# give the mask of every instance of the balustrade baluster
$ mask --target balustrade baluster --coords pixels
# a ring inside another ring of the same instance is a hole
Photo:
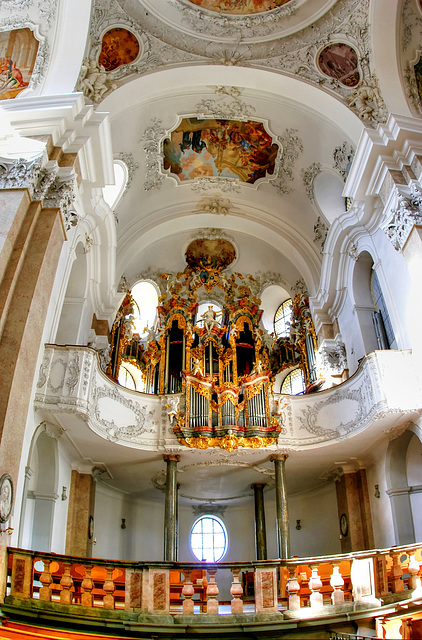
[[[53,580],[50,571],[50,565],[51,561],[46,558],[43,562],[44,567],[39,579],[42,585],[39,591],[39,599],[45,601],[51,601],[51,594],[50,585]]]
[[[408,572],[410,576],[409,581],[409,589],[413,590],[421,587],[421,580],[418,576],[420,569],[420,565],[416,559],[415,554],[409,556]]]
[[[188,569],[184,570],[185,578],[185,582],[182,589],[182,595],[184,596],[183,605],[183,614],[188,615],[194,613],[194,601],[191,599],[194,594],[194,587],[192,583],[191,576],[192,571]]]
[[[94,586],[93,581],[91,577],[92,565],[87,565],[85,568],[86,573],[84,578],[81,584],[82,591],[81,600],[81,605],[87,607],[93,607],[93,594],[91,593]]]
[[[207,614],[218,614],[218,608],[219,604],[217,598],[219,591],[218,587],[215,580],[215,576],[217,572],[217,569],[208,569],[209,577],[209,581],[207,587]]]
[[[333,565],[333,572],[330,579],[330,583],[333,589],[333,592],[331,596],[331,600],[333,605],[344,604],[344,593],[343,588],[344,584],[344,580],[340,572],[339,565]]]
[[[404,586],[402,578],[402,570],[400,562],[399,554],[392,554],[392,558],[393,564],[391,568],[391,577],[392,579],[391,584],[393,593],[398,593],[404,591]]]
[[[64,562],[64,572],[62,577],[60,581],[61,590],[60,595],[60,602],[67,605],[72,604],[73,598],[72,594],[71,589],[73,582],[70,572],[71,566],[71,562]]]
[[[312,592],[310,596],[310,604],[311,608],[323,608],[323,596],[320,592],[322,586],[322,582],[319,576],[318,571],[318,567],[311,567],[312,574],[309,582],[309,586]]]
[[[288,607],[290,611],[292,611],[300,609],[300,595],[299,597],[300,586],[296,576],[296,567],[289,567],[289,578],[287,584],[287,590],[289,595],[288,599],[289,603]]]
[[[106,594],[103,599],[103,607],[106,609],[114,609],[114,595],[113,595],[115,588],[114,582],[112,576],[113,571],[113,567],[106,567],[107,575],[105,582],[104,580],[103,589]]]
[[[234,599],[231,602],[231,613],[236,614],[243,613],[243,600],[240,598],[243,594],[243,589],[241,584],[239,578],[240,569],[232,568],[233,580],[230,592]]]

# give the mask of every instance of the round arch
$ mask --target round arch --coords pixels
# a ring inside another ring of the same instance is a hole
[[[390,497],[396,544],[401,545],[415,542],[421,535],[421,531],[415,532],[415,515],[418,511],[418,506],[412,498],[414,492],[408,482],[408,449],[415,435],[422,445],[422,428],[418,425],[410,423],[402,434],[390,442],[387,450],[386,465],[386,474],[388,485],[387,493]]]
[[[24,547],[43,551],[51,551],[55,504],[58,497],[58,448],[56,439],[45,423],[41,423],[34,433],[28,455],[21,516],[21,524],[19,532],[19,544]],[[25,539],[22,535],[25,531]]]

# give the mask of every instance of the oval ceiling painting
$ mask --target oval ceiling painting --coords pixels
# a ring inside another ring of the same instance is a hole
[[[321,51],[318,57],[318,65],[322,73],[338,81],[345,86],[350,87],[356,87],[360,80],[360,76],[358,68],[358,57],[356,51],[349,45],[342,43],[335,43],[327,46]]]
[[[209,176],[218,176],[228,178],[237,178],[246,183],[253,183],[269,174],[273,174],[279,146],[273,142],[271,135],[267,133],[262,123],[254,121],[223,120],[210,118],[202,119],[192,118],[184,118],[163,144],[164,168],[177,176],[182,181]]]
[[[189,2],[204,9],[218,13],[238,15],[247,15],[266,12],[288,4],[291,0],[189,0]]]
[[[125,28],[112,28],[105,33],[102,39],[102,46],[98,61],[107,71],[111,71],[125,64],[129,64],[137,58],[140,50],[140,46],[138,41],[134,34]]]

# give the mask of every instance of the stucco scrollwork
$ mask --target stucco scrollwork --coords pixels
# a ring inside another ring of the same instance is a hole
[[[275,29],[279,29],[282,21],[296,12],[299,4],[299,0],[293,0],[289,3],[281,7],[276,8],[269,12],[245,16],[239,15],[219,14],[205,11],[198,7],[193,7],[192,4],[183,0],[169,0],[170,4],[176,8],[182,15],[184,20],[192,26],[197,33],[204,34],[208,34],[219,37],[223,37],[234,36],[249,37],[261,34],[266,35],[272,33]]]
[[[414,225],[418,225],[422,224],[422,192],[417,185],[412,185],[411,193],[408,196],[401,193],[398,194],[398,207],[392,210],[393,216],[389,223],[385,225],[384,230],[393,246],[399,252],[403,247]]]
[[[122,161],[126,165],[128,173],[126,182],[122,197],[125,195],[132,183],[136,170],[139,169],[139,163],[135,161],[132,153],[124,152],[119,152],[114,154],[114,158]]]
[[[23,158],[21,158],[11,161],[7,159],[0,159],[0,189],[28,188],[32,195],[36,188],[39,178],[43,159],[39,157],[29,162]]]
[[[161,172],[162,153],[161,152],[161,143],[167,131],[162,126],[162,121],[158,119],[154,118],[151,122],[150,126],[145,130],[142,139],[144,143],[143,147],[146,157],[146,165],[144,185],[144,190],[149,191],[155,188],[161,188],[161,183],[165,176]]]
[[[340,375],[347,367],[347,359],[345,346],[342,342],[325,340],[321,346],[320,351],[319,349],[320,362],[323,372],[331,373],[335,375]]]
[[[215,86],[215,93],[218,97],[217,99],[205,98],[195,105],[195,114],[200,117],[210,116],[217,119],[228,119],[245,120],[254,114],[255,108],[251,105],[249,105],[240,99],[241,90],[236,87]]]
[[[197,192],[204,191],[217,188],[221,191],[225,193],[232,192],[236,193],[241,191],[241,187],[238,179],[225,178],[217,176],[204,176],[206,177],[195,178],[192,183],[191,187],[192,191]]]
[[[232,202],[227,198],[223,198],[220,193],[213,193],[208,195],[209,196],[204,195],[198,203],[196,207],[196,212],[201,213],[210,213],[216,215],[227,215],[233,207]]]
[[[292,191],[292,187],[288,183],[294,180],[293,170],[296,162],[299,156],[303,151],[303,143],[301,139],[297,134],[297,130],[289,128],[285,130],[283,134],[278,139],[283,151],[279,152],[276,159],[275,168],[275,177],[269,181],[281,194],[286,194]]]
[[[321,216],[318,216],[316,224],[314,226],[314,237],[313,242],[320,246],[320,251],[322,254],[324,247],[325,243],[328,232],[328,227],[325,223]]]
[[[138,403],[126,398],[115,388],[108,388],[104,387],[96,387],[93,394],[93,403],[94,401],[93,413],[97,422],[104,430],[109,438],[113,440],[123,439],[127,440],[131,440],[141,435],[147,431],[145,424],[145,416]],[[127,410],[125,415],[134,420],[134,424],[129,424],[122,426],[117,425],[113,419],[109,420],[105,416],[110,414],[105,408],[105,402],[103,407],[101,406],[103,399],[107,399],[107,404],[111,405],[116,403]]]
[[[335,147],[333,154],[333,159],[334,161],[333,168],[339,172],[345,182],[347,177],[349,169],[354,157],[355,152],[355,148],[351,144],[346,141],[344,141],[342,145]]]
[[[322,170],[322,166],[320,162],[315,162],[305,169],[302,169],[301,172],[303,183],[305,187],[306,193],[311,202],[314,202],[314,181],[316,177]]]

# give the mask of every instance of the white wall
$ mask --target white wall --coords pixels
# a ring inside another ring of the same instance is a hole
[[[386,548],[396,544],[394,532],[394,528],[390,497],[386,493],[389,488],[386,473],[386,457],[388,442],[377,447],[377,454],[373,462],[366,467],[368,490],[370,501],[373,526],[375,548]],[[375,498],[375,485],[379,485],[380,498]]]

